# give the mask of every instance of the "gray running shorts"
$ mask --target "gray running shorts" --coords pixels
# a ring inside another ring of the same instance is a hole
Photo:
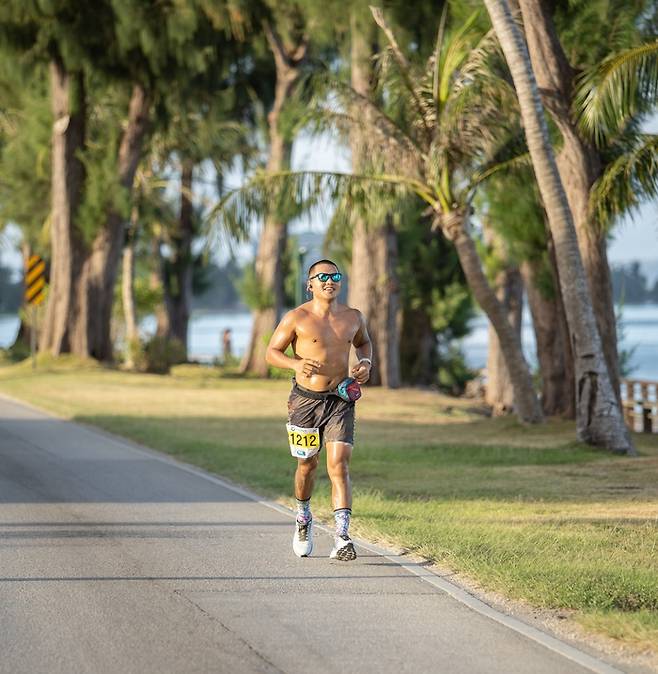
[[[293,382],[293,387],[288,400],[288,423],[304,428],[319,428],[321,441],[328,442],[342,442],[353,444],[355,419],[355,403],[345,401],[337,395],[328,392],[320,393],[308,390]],[[319,395],[323,396],[319,399],[312,397]]]

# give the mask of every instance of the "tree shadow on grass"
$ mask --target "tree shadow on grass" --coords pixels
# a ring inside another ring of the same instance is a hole
[[[366,420],[357,422],[351,473],[356,493],[375,492],[392,499],[543,500],[587,502],[658,498],[658,455],[631,459],[616,456],[576,443],[568,436],[556,439],[552,446],[546,444],[551,435],[550,427],[527,432],[526,427],[514,426],[501,431],[501,425],[485,421],[459,425],[424,424]],[[112,431],[275,497],[289,497],[296,461],[289,455],[284,419],[265,417],[143,417],[105,415],[80,417],[80,421]],[[319,489],[326,493],[330,489],[323,467],[319,472]]]
[[[357,419],[355,448],[351,467],[356,494],[377,493],[388,499],[487,500],[503,501],[516,500],[589,501],[658,498],[658,454],[630,460],[574,443],[572,426],[563,422],[534,427],[521,426],[510,419],[423,423],[396,417],[389,420]],[[130,500],[136,502],[186,502],[238,498],[237,494],[224,492],[218,498],[216,486],[189,473],[183,476],[172,466],[129,451],[110,436],[97,446],[98,436],[81,426],[71,426],[62,421],[9,410],[0,421],[0,450],[11,484],[0,484],[0,498],[6,501],[29,491],[37,500]],[[268,496],[289,498],[296,461],[289,455],[284,417],[259,416],[259,410],[219,408],[216,415],[145,415],[139,408],[128,414],[79,415],[76,421],[112,432],[255,489]],[[327,494],[329,485],[323,468],[318,484],[320,494]],[[28,468],[30,456],[42,470]]]

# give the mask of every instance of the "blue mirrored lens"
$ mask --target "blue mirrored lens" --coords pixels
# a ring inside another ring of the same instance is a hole
[[[342,273],[337,272],[332,274],[324,273],[318,273],[318,277],[321,282],[326,282],[330,278],[335,282],[339,282],[342,278]]]

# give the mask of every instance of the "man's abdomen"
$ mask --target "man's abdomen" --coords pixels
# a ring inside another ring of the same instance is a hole
[[[297,344],[297,355],[302,358],[314,359],[322,363],[320,371],[308,378],[297,375],[299,384],[314,391],[323,391],[334,390],[338,384],[348,375],[349,357],[349,348],[342,348],[337,353],[337,349],[315,348],[308,348],[308,345]]]

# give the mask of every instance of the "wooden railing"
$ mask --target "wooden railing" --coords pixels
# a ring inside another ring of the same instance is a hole
[[[625,421],[631,430],[647,433],[658,432],[658,382],[640,380],[626,379],[621,382],[621,397]]]

